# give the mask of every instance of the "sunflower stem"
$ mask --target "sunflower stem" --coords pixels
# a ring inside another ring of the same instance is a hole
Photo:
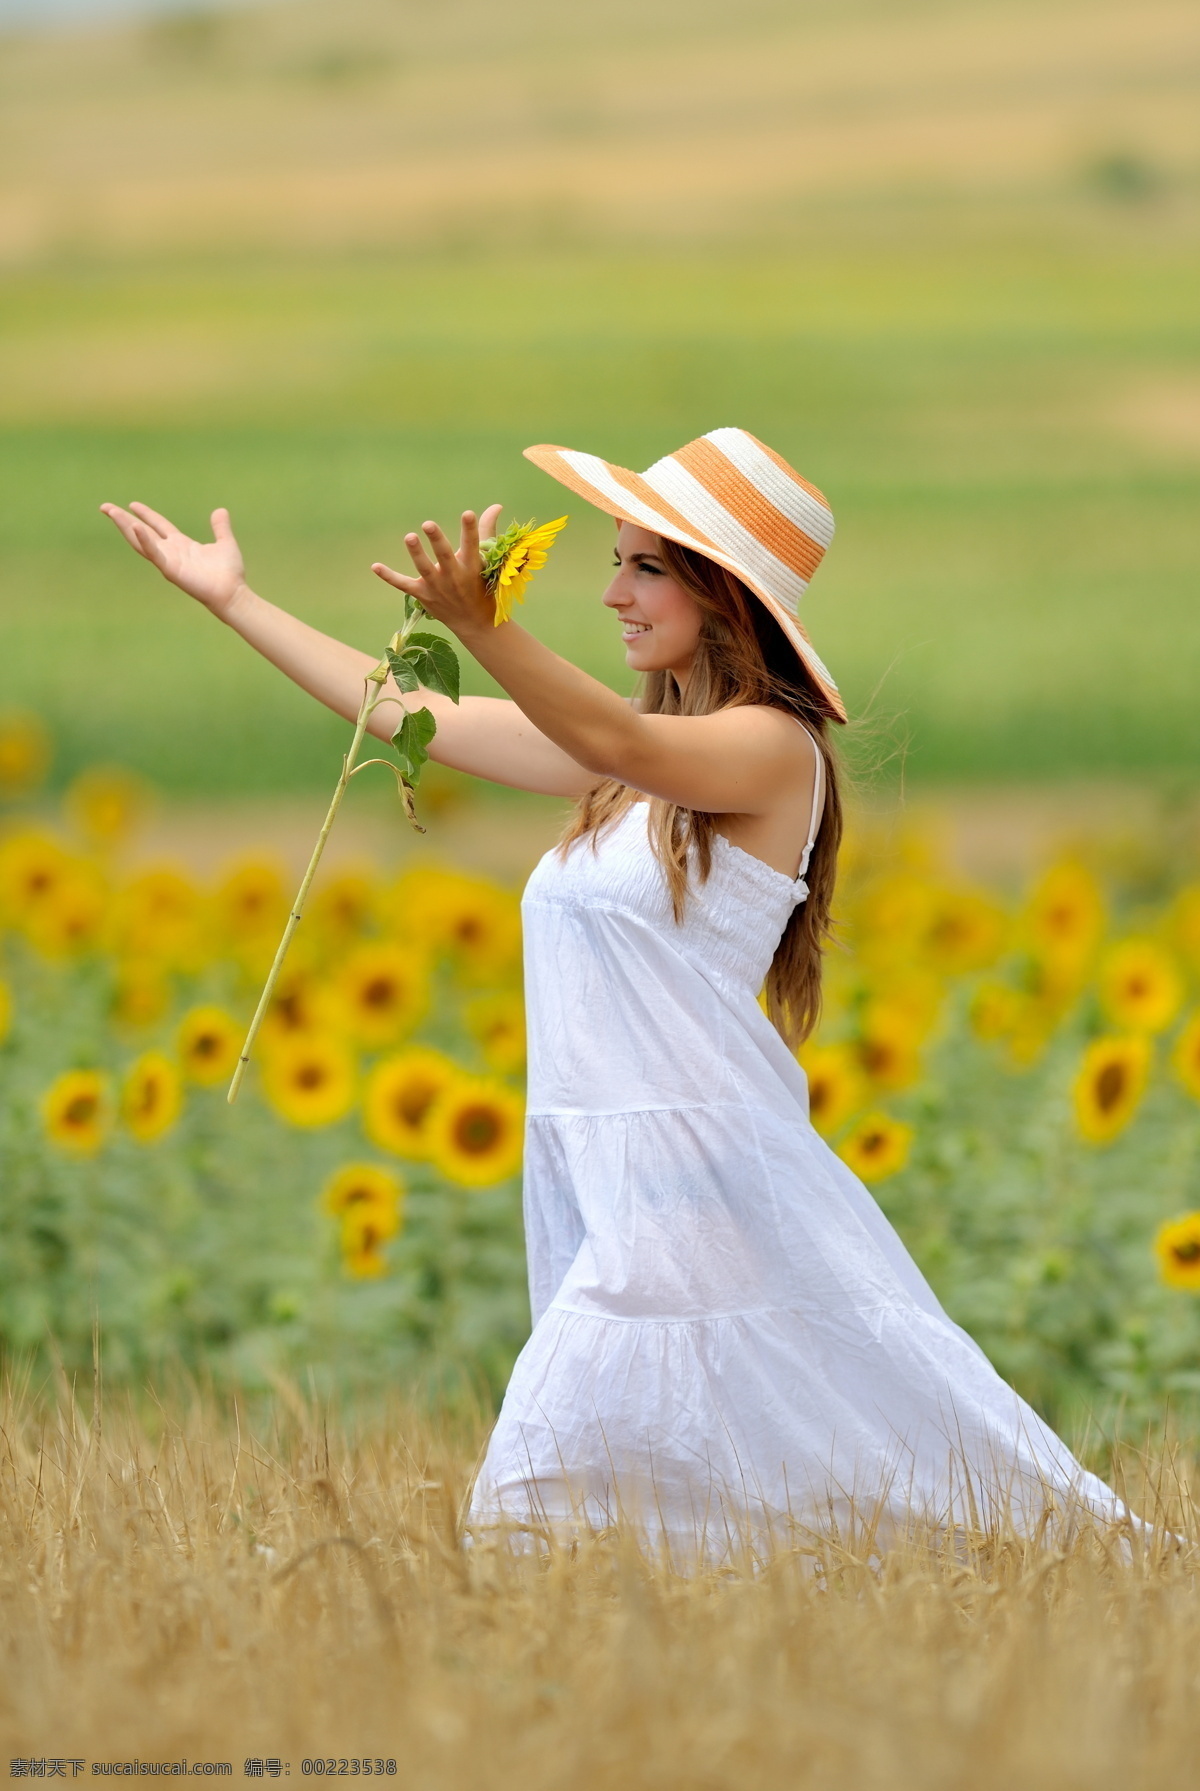
[[[342,769],[323,824],[292,907],[252,1020],[228,1090],[227,1101],[231,1105],[235,1102],[260,1028],[271,1001],[291,940],[302,915],[304,904],[338,811],[352,775],[370,717],[379,699],[378,694],[390,671],[385,659],[367,674],[352,741],[343,759]]]

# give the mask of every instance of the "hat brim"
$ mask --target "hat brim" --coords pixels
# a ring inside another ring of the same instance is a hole
[[[778,624],[822,700],[829,718],[843,724],[849,719],[842,698],[801,624],[788,609],[746,569],[670,507],[636,472],[554,444],[538,444],[524,449],[525,457],[590,504],[617,519],[627,521],[704,555],[737,577],[759,599]],[[584,461],[591,478],[577,464]]]

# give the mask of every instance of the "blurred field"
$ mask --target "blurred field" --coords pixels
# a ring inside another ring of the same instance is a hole
[[[244,1784],[247,1758],[273,1758],[299,1780],[306,1760],[368,1759],[389,1784],[531,1790],[685,1787],[689,1790],[921,1791],[1159,1787],[1172,1791],[1194,1784],[1195,1548],[1123,1554],[1120,1539],[1096,1535],[1041,1550],[1004,1535],[962,1537],[957,1549],[921,1535],[872,1564],[869,1532],[839,1541],[789,1536],[770,1560],[735,1557],[724,1570],[688,1577],[616,1531],[552,1550],[543,1562],[461,1534],[461,1509],[481,1433],[469,1415],[435,1425],[398,1406],[354,1427],[284,1383],[272,1411],[232,1410],[177,1392],[147,1410],[8,1396],[3,1412],[0,1730],[7,1757],[227,1761]],[[1124,1461],[1130,1497],[1195,1534],[1189,1462],[1129,1457]]]
[[[5,131],[0,156],[0,544],[9,599],[0,618],[0,698],[39,706],[61,739],[60,773],[103,755],[143,768],[180,795],[262,794],[326,783],[343,733],[131,559],[95,513],[101,499],[142,496],[198,529],[214,503],[230,503],[260,589],[368,647],[391,632],[390,606],[365,569],[416,520],[499,498],[521,513],[556,514],[556,488],[519,459],[527,441],[563,440],[638,466],[695,432],[735,419],[773,443],[830,493],[841,533],[806,602],[809,625],[857,710],[873,706],[917,780],[1127,773],[1161,781],[1200,765],[1193,711],[1200,663],[1194,520],[1200,484],[1198,28],[1191,7],[1053,4],[754,6],[609,8],[603,18],[533,0],[495,16],[475,3],[433,8],[303,3],[0,45]],[[625,669],[595,597],[604,582],[608,524],[580,507],[530,603],[529,620],[555,644],[623,687]]]

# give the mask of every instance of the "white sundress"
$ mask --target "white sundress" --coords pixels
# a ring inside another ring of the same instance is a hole
[[[1120,1522],[1127,1510],[996,1373],[978,1345],[949,1318],[866,1188],[811,1127],[805,1074],[760,1007],[757,996],[789,916],[808,893],[804,880],[817,822],[819,789],[800,876],[794,880],[717,835],[710,878],[693,886],[680,924],[648,836],[648,804],[639,801],[596,840],[546,854],[523,894],[529,1060],[524,1202],[533,1331],[518,1360],[473,1491],[468,1531],[499,1524],[565,1531],[631,1521],[649,1538],[709,1560],[804,1530],[894,1532],[910,1518],[973,1529],[1001,1519],[1032,1532],[1049,1502]]]

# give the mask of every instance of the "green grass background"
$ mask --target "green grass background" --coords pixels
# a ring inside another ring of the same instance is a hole
[[[767,440],[831,497],[839,534],[804,603],[804,619],[858,717],[866,713],[912,781],[1112,775],[1189,780],[1199,768],[1200,252],[1196,248],[1197,148],[1183,103],[1194,80],[1171,9],[1147,17],[1145,68],[1126,47],[1120,11],[1056,0],[1047,12],[1014,0],[853,10],[763,5],[745,20],[668,6],[640,60],[569,10],[523,0],[507,49],[474,13],[404,13],[361,0],[345,15],[305,0],[208,25],[192,20],[52,44],[0,40],[0,87],[11,99],[11,156],[0,172],[0,703],[37,707],[55,729],[59,781],[95,758],[129,763],[177,795],[258,795],[327,785],[344,731],[127,551],[96,506],[140,497],[197,531],[218,502],[230,505],[257,589],[371,651],[391,633],[395,611],[368,562],[399,557],[405,528],[498,498],[512,514],[573,519],[526,606],[530,625],[597,675],[629,687],[613,624],[601,607],[611,526],[521,460],[525,444],[557,440],[638,467],[713,425],[739,423]],[[463,163],[443,226],[379,225],[379,241],[300,242],[295,218],[257,249],[203,213],[188,247],[190,180],[243,173],[270,223],[270,180],[325,169],[352,183],[384,165],[436,176],[468,120],[481,162]],[[628,230],[571,198],[632,143],[650,159],[720,108],[722,57],[741,97],[707,147],[687,230],[673,236],[631,209]],[[803,145],[778,151],[795,159],[796,190],[702,202],[723,162],[754,139],[753,95],[769,80],[786,127],[842,129],[806,198]],[[479,103],[494,104],[497,155],[516,142],[564,186],[470,207],[488,145]],[[890,145],[907,154],[933,112],[958,122],[965,164],[887,181]],[[853,189],[836,186],[847,142],[905,106]],[[900,62],[906,22],[944,67],[919,91]],[[12,249],[22,207],[59,222],[41,249]],[[997,151],[966,116],[995,104]],[[1036,106],[1053,104],[1052,132],[1026,141]],[[1176,118],[1155,163],[1154,118]],[[153,244],[171,193],[172,241]]]

